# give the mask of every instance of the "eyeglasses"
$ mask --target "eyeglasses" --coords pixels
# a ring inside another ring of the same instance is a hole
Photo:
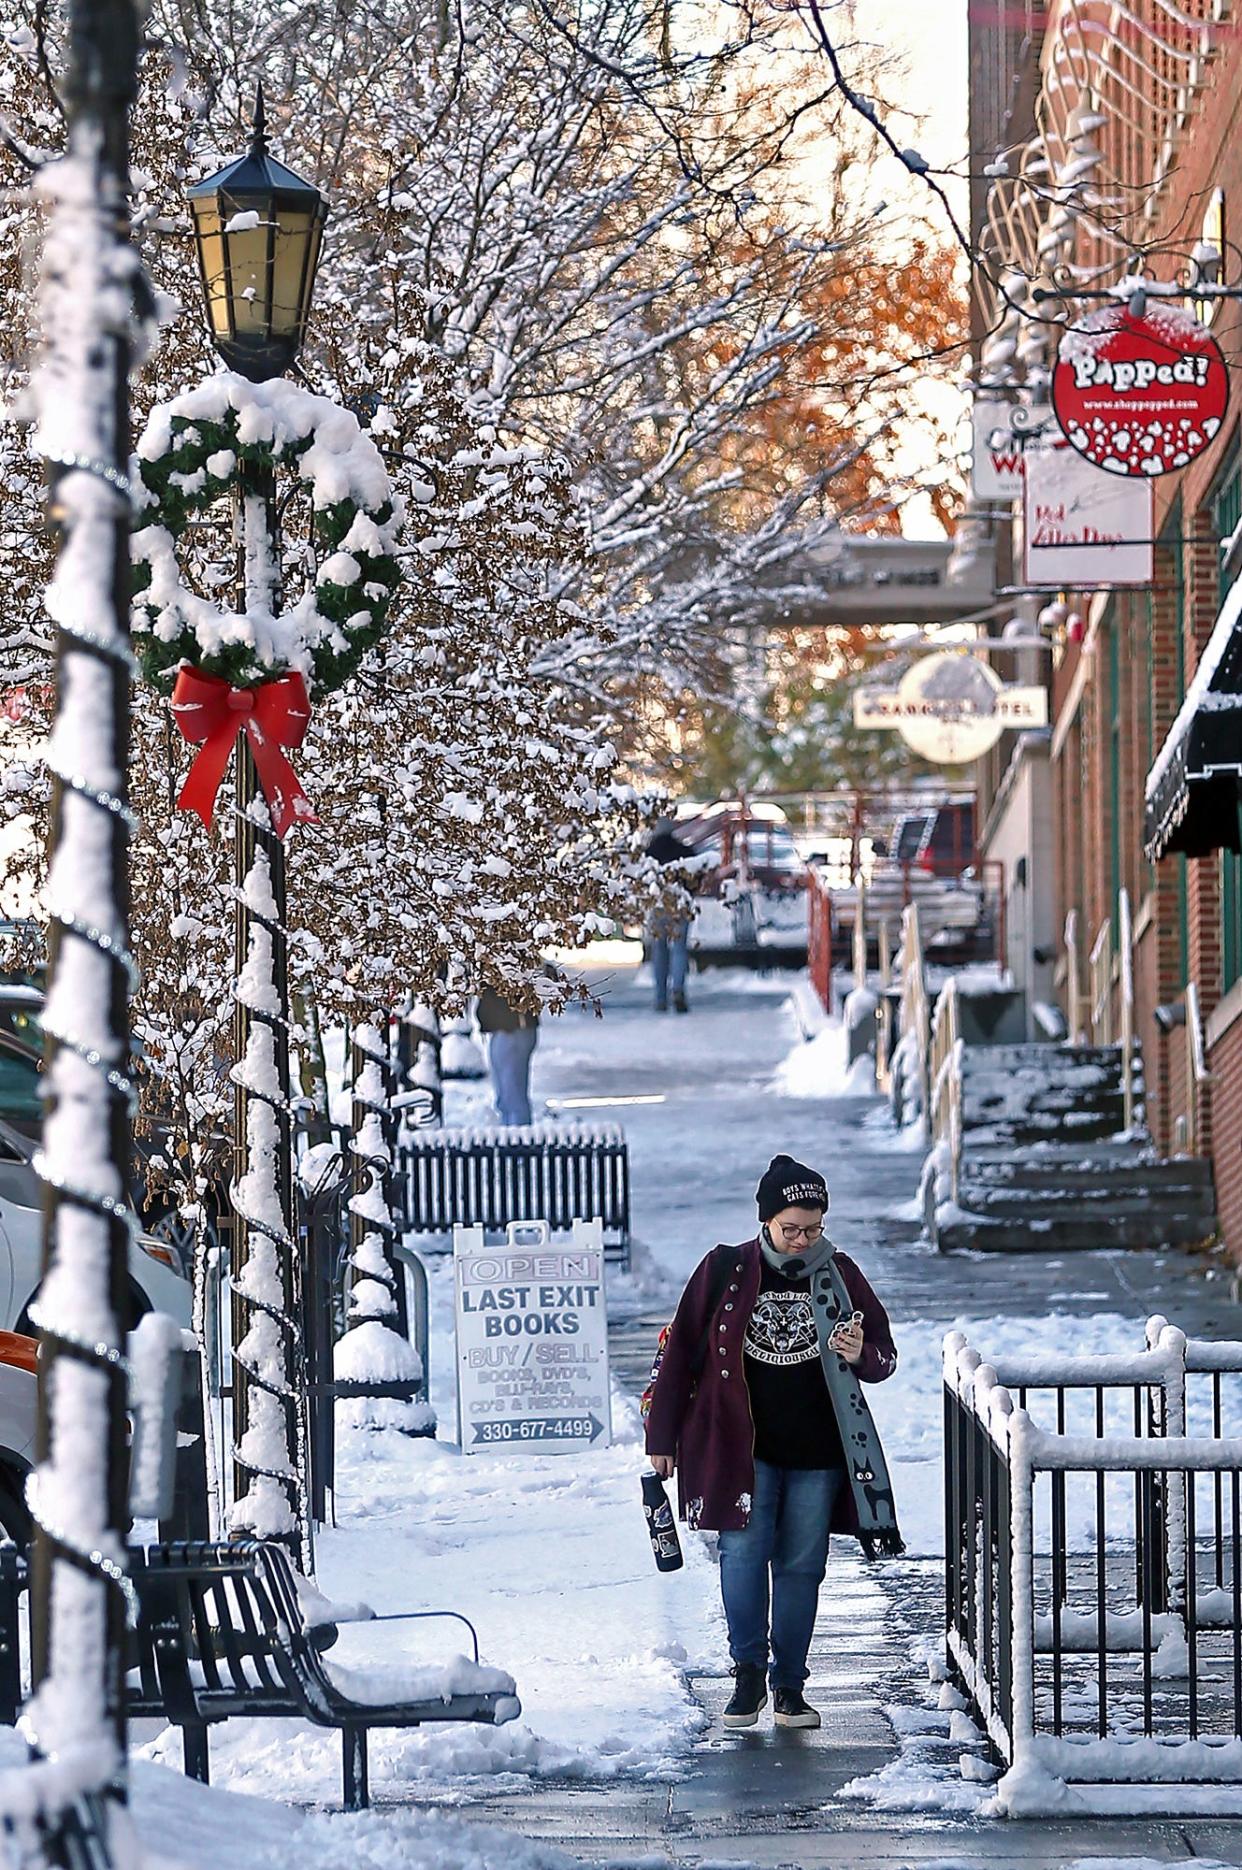
[[[780,1224],[780,1232],[785,1243],[791,1245],[803,1238],[809,1245],[821,1238],[824,1230],[821,1223],[804,1226],[793,1224]]]

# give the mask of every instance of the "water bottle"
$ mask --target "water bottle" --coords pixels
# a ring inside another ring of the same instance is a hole
[[[680,1569],[684,1562],[674,1516],[660,1476],[652,1469],[643,1472],[641,1485],[644,1509],[657,1569],[664,1573]]]

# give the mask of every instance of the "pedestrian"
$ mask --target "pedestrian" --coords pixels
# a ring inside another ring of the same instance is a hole
[[[476,1014],[481,1032],[486,1035],[488,1064],[498,1116],[502,1125],[509,1127],[531,1125],[532,1117],[529,1083],[532,1059],[538,1043],[539,1011],[518,1011],[496,988],[484,987],[478,998]]]
[[[759,1237],[711,1252],[691,1276],[670,1326],[651,1394],[645,1441],[651,1465],[663,1479],[677,1471],[681,1516],[691,1528],[718,1531],[721,1587],[736,1685],[723,1717],[727,1727],[753,1727],[767,1701],[769,1674],[778,1726],[818,1728],[821,1716],[804,1698],[807,1658],[832,1531],[857,1536],[869,1558],[903,1551],[885,1458],[861,1386],[891,1376],[898,1362],[886,1311],[857,1265],[834,1247],[822,1229],[830,1198],[824,1177],[787,1155],[777,1155],[757,1185]]]
[[[650,918],[648,924],[655,995],[655,1011],[667,1013],[670,1003],[677,1013],[685,1014],[689,1011],[686,992],[690,919],[657,909]],[[662,866],[694,859],[696,852],[675,834],[673,820],[666,816],[658,820],[646,848],[647,854]]]

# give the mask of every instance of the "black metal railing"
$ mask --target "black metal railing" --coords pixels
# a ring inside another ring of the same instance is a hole
[[[1048,1775],[1086,1787],[1114,1783],[1242,1783],[1242,1440],[1168,1432],[1184,1427],[1185,1338],[1166,1328],[1150,1351],[1126,1358],[999,1360],[999,1370],[983,1364],[956,1333],[945,1342],[946,1659],[1000,1766],[1032,1763]],[[1158,1742],[1157,1757],[1137,1743]],[[1114,1419],[1124,1410],[1126,1433]]]
[[[403,1198],[405,1230],[447,1248],[455,1226],[479,1226],[500,1234],[511,1222],[542,1220],[555,1232],[569,1230],[576,1219],[602,1222],[607,1259],[628,1267],[630,1240],[630,1193],[627,1145],[619,1127],[536,1127],[500,1131],[431,1129],[407,1135],[400,1148],[398,1185]]]

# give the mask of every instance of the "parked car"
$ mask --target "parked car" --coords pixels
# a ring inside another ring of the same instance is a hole
[[[35,1143],[7,1122],[0,1119],[0,1331],[31,1332],[30,1306],[40,1283],[42,1271],[42,1240],[41,1185],[32,1163]],[[128,1327],[152,1309],[167,1313],[187,1328],[191,1324],[192,1286],[175,1244],[142,1232],[131,1241],[129,1252],[129,1282],[132,1311]]]
[[[807,914],[805,893],[809,868],[796,846],[784,813],[778,807],[727,799],[681,816],[675,832],[705,865],[690,945],[698,965],[744,962],[767,965],[800,965],[805,961]]]
[[[39,1018],[43,1003],[43,990],[31,982],[10,980],[0,981],[0,1129],[29,1138],[32,1145],[26,1156],[28,1160],[42,1128],[42,1036]],[[159,1256],[174,1269],[189,1276],[194,1230],[184,1223],[166,1196],[149,1191],[145,1169],[145,1157],[164,1148],[167,1133],[157,1129],[152,1135],[136,1140],[130,1198],[144,1228],[150,1250],[156,1241],[169,1250]],[[210,1191],[204,1204],[210,1217],[214,1215],[218,1196]],[[0,1195],[3,1191],[3,1162],[10,1149],[0,1149]]]
[[[798,850],[784,812],[777,806],[723,800],[678,820],[675,833],[701,856],[711,856],[716,862],[704,893],[720,895],[722,882],[737,878],[743,871],[754,886],[779,893],[797,893],[806,888],[807,864]]]
[[[41,1076],[42,1040],[38,1016],[43,1004],[43,993],[34,985],[5,981],[0,983],[0,1111],[8,1122],[30,1135],[38,1135],[42,1120]]]
[[[976,864],[974,800],[944,802],[929,809],[904,814],[896,822],[888,849],[892,860],[897,865],[913,867],[927,874],[953,880],[960,878]]]
[[[37,1343],[32,1337],[0,1331],[0,1535],[9,1538],[24,1551],[30,1543],[31,1519],[25,1498],[25,1484],[35,1460],[37,1386],[36,1367]]]
[[[973,801],[949,801],[900,815],[888,836],[875,837],[863,866],[866,885],[866,921],[869,938],[877,936],[881,924],[887,924],[891,944],[898,940],[903,911],[908,904],[918,904],[922,940],[929,955],[950,954],[962,960],[991,956],[994,947],[993,912],[975,859]],[[843,952],[847,952],[856,912],[857,891],[853,884],[831,887],[834,920]]]

